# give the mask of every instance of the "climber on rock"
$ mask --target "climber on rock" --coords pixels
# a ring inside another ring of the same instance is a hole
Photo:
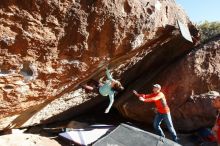
[[[159,136],[165,137],[165,136],[160,126],[161,122],[164,120],[167,126],[167,127],[171,134],[173,141],[177,142],[177,135],[173,125],[171,116],[169,107],[168,107],[165,96],[161,91],[161,87],[159,84],[155,84],[154,86],[153,84],[153,93],[149,94],[140,94],[133,90],[134,95],[135,95],[140,98],[138,99],[144,102],[154,102],[156,106],[157,111],[156,112],[156,116],[155,116],[153,125],[156,132]]]
[[[124,88],[118,80],[113,79],[112,75],[111,75],[109,70],[107,69],[109,68],[106,68],[106,72],[107,80],[103,83],[99,83],[98,87],[96,88],[95,86],[95,88],[91,86],[87,85],[82,85],[84,88],[92,91],[93,89],[93,91],[98,88],[99,93],[103,96],[108,96],[110,101],[109,105],[108,106],[105,111],[105,113],[109,113],[110,110],[114,102],[114,97],[117,92],[120,91],[124,90]]]

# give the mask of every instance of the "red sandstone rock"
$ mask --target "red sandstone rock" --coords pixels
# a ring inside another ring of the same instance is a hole
[[[156,0],[142,0],[138,1],[134,0],[117,1],[103,0],[96,1],[88,0],[74,1],[76,0],[56,0],[52,1],[36,0],[27,1],[13,0],[1,0],[0,7],[0,95],[0,129],[33,125],[53,117],[73,107],[72,115],[79,113],[82,108],[78,108],[78,105],[88,102],[83,109],[91,108],[91,106],[97,104],[97,98],[90,100],[93,96],[86,94],[84,90],[78,89],[78,85],[92,78],[96,80],[103,76],[103,70],[108,64],[117,73],[117,77],[121,78],[125,85],[129,83],[155,63],[155,58],[162,58],[156,61],[167,63],[175,57],[183,53],[193,45],[189,43],[182,38],[176,23],[177,19],[181,20],[184,24],[189,26],[190,31],[193,37],[197,38],[197,31],[183,11],[171,0],[158,1]],[[131,69],[137,63],[144,58],[147,62],[136,74],[137,68]],[[174,41],[178,41],[179,45],[171,45]],[[124,75],[126,70],[130,70],[126,77]]]
[[[150,82],[145,75],[141,76],[138,80],[131,85],[130,89],[135,89],[140,92],[147,93],[151,93],[151,85],[154,83],[158,83],[162,85],[162,89],[166,96],[170,107],[173,120],[176,129],[183,131],[189,131],[198,129],[204,127],[209,127],[213,126],[215,119],[216,114],[216,110],[211,106],[211,99],[209,95],[203,94],[213,90],[220,92],[220,35],[209,42],[205,44],[198,47],[187,55],[177,60],[173,64],[166,67],[159,74],[155,75]],[[132,95],[131,90],[129,90],[123,94],[117,104],[120,111],[125,117],[127,117],[150,124],[152,124],[152,122],[154,115],[153,111],[150,109],[154,106],[151,104],[147,104],[140,102],[137,98]],[[192,93],[198,95],[195,101],[189,100]]]

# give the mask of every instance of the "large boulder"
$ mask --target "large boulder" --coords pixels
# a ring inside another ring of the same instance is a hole
[[[0,7],[0,71],[0,129],[27,126],[41,123],[49,119],[56,120],[60,118],[53,117],[70,109],[72,116],[77,114],[99,103],[100,98],[91,98],[98,95],[87,93],[78,86],[91,79],[97,80],[102,77],[104,68],[109,65],[123,82],[125,86],[131,82],[138,76],[155,64],[164,65],[174,58],[192,48],[193,44],[184,39],[180,32],[176,21],[179,20],[187,27],[188,26],[195,43],[197,38],[197,31],[184,12],[177,6],[173,0],[166,0],[162,1],[154,0],[118,0],[114,1],[106,0],[56,0],[52,1],[38,0],[32,0],[28,1],[22,0],[1,0]],[[138,71],[139,66],[143,66],[143,62],[146,62],[145,66]],[[63,118],[69,118],[69,114],[64,114]],[[133,69],[136,64],[140,64]]]
[[[162,71],[155,75],[153,79],[149,81],[147,76],[143,75],[131,85],[129,90],[122,95],[118,101],[117,106],[121,113],[126,117],[140,121],[150,124],[152,122],[154,115],[153,111],[151,109],[154,105],[141,102],[135,97],[132,94],[131,89],[135,89],[143,93],[151,93],[151,87],[153,83],[158,83],[162,85],[162,90],[166,95],[176,129],[183,131],[190,131],[198,129],[204,127],[210,127],[214,124],[216,116],[216,110],[211,105],[212,95],[210,91],[214,90],[220,92],[220,35],[205,44],[202,44],[195,49],[187,55],[176,60]]]

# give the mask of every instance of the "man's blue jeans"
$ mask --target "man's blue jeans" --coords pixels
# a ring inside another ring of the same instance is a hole
[[[171,134],[173,141],[177,142],[177,137],[176,132],[173,126],[172,119],[170,113],[165,114],[157,113],[155,117],[153,125],[155,130],[156,130],[156,133],[160,136],[165,137],[165,136],[160,126],[161,122],[164,120],[168,129]]]

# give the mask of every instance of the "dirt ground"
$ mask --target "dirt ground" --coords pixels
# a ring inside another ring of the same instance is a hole
[[[58,134],[65,131],[71,120],[72,121],[76,121],[80,123],[80,122],[84,123],[81,125],[85,126],[85,123],[89,125],[96,124],[105,124],[118,126],[121,123],[128,123],[146,131],[154,133],[154,131],[153,127],[144,125],[141,123],[127,119],[123,118],[117,111],[117,110],[113,108],[109,114],[104,114],[104,109],[97,109],[84,114],[77,117],[72,118],[66,121],[41,125],[30,127],[23,129],[24,130],[26,134],[22,137],[20,138],[21,142],[18,143],[22,143],[22,139],[27,145],[24,146],[34,146],[39,143],[42,143],[42,146],[77,146],[77,144],[72,143],[59,137],[58,138]],[[199,137],[197,131],[190,133],[182,133],[178,132],[178,136],[180,139],[179,143],[184,146],[218,146],[216,145],[218,144],[205,142],[201,140],[201,137]],[[10,138],[6,138],[9,142],[14,140],[18,138],[16,135],[11,135],[11,137]],[[169,140],[171,138],[169,134],[169,132],[164,129],[165,134]],[[38,137],[38,135],[43,137],[41,137],[36,140],[35,136],[36,137]],[[0,140],[0,145],[2,145],[1,142],[1,137],[5,137],[1,135]],[[32,143],[35,141],[34,145]],[[5,140],[2,141],[5,142]]]

